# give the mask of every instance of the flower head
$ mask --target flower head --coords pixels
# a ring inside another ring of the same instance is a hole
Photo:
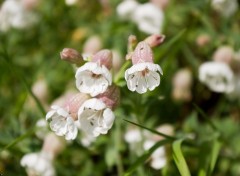
[[[132,56],[132,60],[133,66],[125,71],[125,80],[126,78],[128,88],[132,91],[136,91],[141,94],[146,92],[149,89],[151,91],[155,89],[160,83],[160,77],[159,73],[163,74],[161,67],[158,65],[153,63],[153,55],[152,51],[150,47],[146,42],[142,41],[137,46]]]
[[[111,127],[112,127],[115,117],[111,109],[108,107],[100,100],[96,98],[92,98],[84,102],[84,103],[80,108],[78,112],[78,117],[80,124],[80,128],[88,135],[96,137],[100,135],[101,134],[106,134]]]
[[[229,17],[233,15],[238,9],[238,4],[237,0],[212,0],[211,3],[212,8],[221,14],[226,17]]]
[[[232,71],[228,65],[222,62],[206,62],[201,65],[199,69],[199,77],[200,81],[207,85],[211,90],[217,92],[222,93],[226,93],[231,92],[234,88],[234,76]]]
[[[134,12],[133,19],[133,20],[138,26],[139,30],[148,34],[160,34],[163,26],[164,16],[164,15],[163,11],[152,3],[144,3],[146,4],[139,5]]]
[[[133,17],[133,16],[135,10],[139,5],[139,3],[137,1],[133,0],[124,0],[124,1],[120,3],[117,7],[117,12],[120,17],[120,18],[125,19],[130,19],[128,18],[132,19]]]
[[[80,92],[90,94],[91,96],[95,96],[104,92],[105,92],[108,87],[108,86],[112,84],[112,78],[111,74],[108,69],[109,68],[110,69],[112,65],[112,55],[110,51],[108,50],[102,50],[94,55],[93,60],[92,62],[89,62],[85,64],[77,70],[75,77],[76,77],[76,85],[77,87]]]
[[[33,153],[27,154],[21,159],[21,163],[20,161],[21,166],[25,167],[27,172],[29,176],[35,175],[44,176],[53,176],[55,175],[55,171],[52,164],[52,156],[47,153],[43,151],[39,153]]]
[[[65,136],[65,139],[68,140],[72,140],[76,138],[78,131],[76,124],[75,125],[77,118],[77,113],[79,108],[88,97],[87,95],[80,93],[78,94],[66,101],[65,106],[63,107],[57,106],[55,105],[51,107],[53,109],[46,114],[46,120],[51,120],[50,122],[50,126],[51,130],[55,132],[58,136]]]

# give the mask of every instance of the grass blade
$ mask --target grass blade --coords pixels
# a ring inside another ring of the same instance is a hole
[[[157,148],[159,148],[159,147],[171,142],[171,140],[167,139],[163,140],[162,140],[158,142],[147,151],[140,157],[136,160],[132,166],[128,169],[124,175],[124,176],[128,176],[131,175],[134,170],[136,170],[137,167],[144,163]]]
[[[218,139],[216,139],[213,144],[212,150],[211,154],[210,163],[208,174],[208,175],[212,175],[213,170],[214,170],[217,159],[221,148],[221,141],[220,143]]]
[[[151,132],[164,137],[167,139],[172,140],[176,140],[177,138],[176,137],[167,135],[163,133],[157,131],[149,128],[141,125],[134,122],[128,121],[130,120],[122,119],[125,121],[132,124],[144,129],[145,129]]]
[[[181,149],[181,145],[183,141],[183,139],[181,139],[174,141],[172,147],[173,149],[173,158],[181,175],[182,176],[191,176],[189,169],[182,153]]]

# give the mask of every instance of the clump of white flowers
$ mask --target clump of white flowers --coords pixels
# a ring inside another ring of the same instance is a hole
[[[238,9],[238,4],[237,0],[212,0],[211,3],[212,8],[218,12],[225,17],[229,17],[233,15]]]
[[[115,119],[115,116],[113,112],[119,102],[120,92],[116,86],[112,84],[112,75],[110,71],[112,67],[112,51],[105,49],[101,50],[93,55],[89,57],[89,61],[85,61],[79,52],[70,48],[66,48],[60,53],[61,59],[80,67],[76,71],[76,87],[81,92],[73,96],[65,102],[63,106],[59,106],[53,105],[49,111],[46,116],[46,120],[50,121],[50,126],[51,130],[55,132],[59,136],[65,136],[65,140],[72,140],[76,138],[78,133],[79,128],[85,133],[86,139],[91,139],[90,141],[101,134],[106,134],[112,126]]]
[[[140,4],[134,0],[124,0],[123,2],[118,5],[117,10],[118,15],[123,19],[129,19],[137,25],[140,31],[141,31],[148,34],[160,34],[162,30],[164,19],[164,14],[161,8],[153,3],[149,2],[150,3]]]
[[[45,137],[42,149],[40,152],[32,153],[27,154],[23,156],[20,162],[21,166],[26,168],[26,173],[27,171],[28,176],[38,175],[39,176],[55,176],[55,170],[53,165],[53,161],[54,159],[61,150],[63,149],[64,145],[62,141],[54,134],[52,133],[48,133]]]
[[[0,31],[4,31],[3,32],[7,31],[11,28],[22,29],[26,28],[34,24],[38,21],[37,15],[34,13],[33,9],[37,4],[37,0],[32,0],[35,2],[27,2],[30,0],[5,0],[2,5],[0,11]]]
[[[142,94],[146,92],[148,90],[152,91],[153,90],[158,86],[160,85],[160,77],[163,73],[163,72],[161,68],[158,64],[154,64],[153,61],[153,53],[151,48],[147,42],[147,41],[151,41],[151,45],[155,45],[153,44],[157,41],[156,40],[152,40],[148,39],[149,40],[139,42],[136,47],[134,51],[131,55],[130,58],[132,61],[133,66],[125,71],[125,78],[127,82],[127,86],[129,90],[138,92],[138,93]],[[157,36],[153,35],[154,39],[155,38]]]
[[[237,55],[231,47],[227,46],[222,46],[217,49],[213,56],[213,61],[209,61],[202,64],[199,68],[199,80],[203,83],[211,90],[215,92],[227,94],[229,97],[234,98],[240,97],[239,86],[239,77],[240,59],[239,61]]]

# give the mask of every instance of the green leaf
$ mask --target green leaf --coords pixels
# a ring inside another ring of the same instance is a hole
[[[213,170],[214,170],[217,159],[221,148],[222,143],[217,139],[215,140],[214,140],[211,153],[210,160],[210,164],[208,172],[208,175],[212,175]]]
[[[128,176],[132,174],[131,173],[135,170],[136,170],[136,168],[142,164],[144,164],[144,163],[157,148],[159,148],[159,147],[171,142],[171,140],[167,139],[163,139],[165,140],[162,140],[158,142],[147,151],[140,157],[136,160],[132,166],[128,169],[124,175],[124,176]]]
[[[173,158],[181,175],[182,176],[191,176],[189,169],[182,153],[181,149],[181,145],[183,141],[183,139],[181,139],[174,141],[172,147],[173,149]]]
[[[147,130],[151,132],[164,137],[170,140],[176,140],[177,138],[176,137],[167,135],[163,133],[157,131],[149,128],[141,125],[134,122],[128,121],[130,120],[122,119],[127,122],[135,125],[139,127]]]

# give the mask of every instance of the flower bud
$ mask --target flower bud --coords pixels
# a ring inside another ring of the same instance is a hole
[[[128,52],[131,52],[135,49],[132,49],[136,46],[137,42],[137,37],[134,35],[130,35],[128,38]]]
[[[219,47],[214,53],[213,58],[214,61],[223,62],[227,64],[230,64],[232,61],[234,57],[234,51],[231,47],[227,46],[223,46]]]
[[[192,78],[192,74],[190,70],[186,69],[180,69],[175,75],[172,82],[173,86],[172,96],[174,100],[188,101],[191,100],[192,96],[191,94]]]
[[[144,40],[151,48],[152,46],[152,48],[157,46],[163,43],[165,38],[165,36],[164,35],[154,34],[148,37]]]
[[[98,64],[103,65],[105,66],[110,70],[112,67],[112,52],[110,50],[104,49],[105,50],[101,50],[94,55],[92,61],[95,62],[100,63]]]
[[[42,146],[42,151],[43,151],[51,155],[53,156],[51,157],[54,157],[60,152],[64,149],[65,145],[64,141],[62,140],[57,136],[53,133],[48,133],[46,137],[44,139],[43,148]]]
[[[211,39],[211,37],[207,34],[203,34],[199,35],[196,39],[196,44],[200,47],[202,47],[208,44],[209,44],[209,43]]]
[[[100,37],[96,36],[91,36],[84,44],[83,49],[83,53],[88,54],[94,54],[98,52],[98,51],[102,49],[102,43]]]
[[[97,98],[103,102],[109,107],[112,109],[114,109],[119,105],[120,101],[120,91],[118,87],[114,85],[113,85],[109,87],[108,88],[104,93],[100,94],[97,96],[95,97]]]
[[[144,41],[140,42],[139,42],[134,51],[132,57],[132,63],[135,64],[141,63],[144,62],[148,62],[153,63],[153,54],[152,50],[148,44]]]
[[[60,52],[60,56],[62,60],[66,61],[72,64],[76,64],[78,65],[82,63],[83,63],[83,59],[81,55],[77,50],[69,48],[64,48],[62,52]]]
[[[64,108],[68,110],[69,114],[71,115],[74,120],[77,120],[77,114],[80,107],[86,100],[90,98],[89,95],[82,93],[78,93],[66,100],[65,105],[64,103]]]

